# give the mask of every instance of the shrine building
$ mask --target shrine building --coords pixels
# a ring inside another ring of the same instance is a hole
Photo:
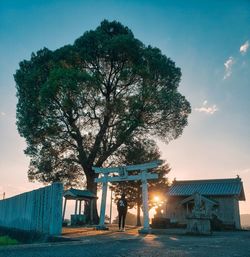
[[[230,179],[222,179],[200,180],[192,180],[174,181],[168,191],[166,204],[159,214],[162,217],[169,219],[170,223],[174,223],[182,225],[187,225],[187,217],[191,214],[194,207],[194,195],[199,194],[201,198],[201,208],[205,215],[210,215],[211,219],[219,221],[225,228],[241,229],[239,206],[239,201],[244,201],[245,197],[243,185],[240,177]]]

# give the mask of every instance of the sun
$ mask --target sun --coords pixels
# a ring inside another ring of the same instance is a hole
[[[155,202],[159,202],[160,200],[159,196],[154,196],[154,200]]]

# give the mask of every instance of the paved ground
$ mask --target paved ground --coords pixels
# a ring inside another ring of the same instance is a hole
[[[125,233],[121,232],[117,232],[117,229],[113,228],[109,231],[95,231],[91,229],[80,230],[78,229],[64,231],[64,236],[79,240],[75,241],[56,243],[50,243],[4,247],[0,248],[0,257],[143,257],[215,257],[250,257],[250,231],[242,232],[219,232],[215,233],[211,236],[206,236],[200,237],[183,235],[181,231],[170,230],[166,231],[162,234],[152,235],[138,235],[137,229],[133,228],[128,229]]]

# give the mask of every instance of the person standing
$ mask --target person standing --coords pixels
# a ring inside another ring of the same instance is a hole
[[[125,222],[127,211],[127,201],[125,197],[125,196],[124,192],[119,200],[118,199],[117,206],[119,221],[119,231],[125,231]]]

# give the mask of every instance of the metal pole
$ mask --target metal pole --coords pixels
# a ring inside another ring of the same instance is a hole
[[[110,196],[111,194],[110,203],[110,219],[109,223],[111,224],[112,218],[112,190],[110,187]]]
[[[63,214],[62,223],[64,221],[66,208],[67,199],[65,197],[64,201]]]

